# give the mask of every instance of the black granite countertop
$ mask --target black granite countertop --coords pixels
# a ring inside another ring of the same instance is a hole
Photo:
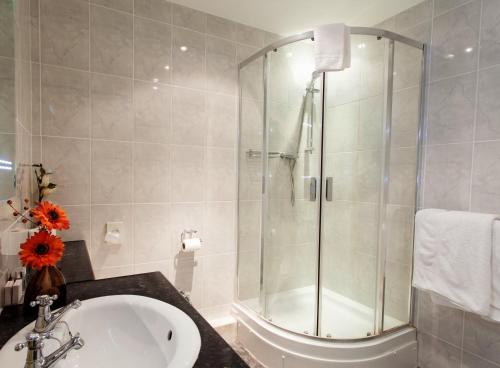
[[[65,247],[63,257],[57,265],[59,269],[63,272],[67,284],[68,283],[95,280],[95,278],[85,241],[69,241],[64,243]]]
[[[68,302],[77,299],[83,300],[102,296],[126,294],[139,295],[154,298],[168,303],[180,309],[193,319],[199,330],[201,337],[201,348],[198,359],[193,367],[208,368],[250,368],[239,356],[196,310],[193,306],[187,302],[161,273],[157,272],[99,280],[76,282],[67,285],[67,292]],[[4,345],[10,337],[32,320],[22,316],[22,306],[11,306],[5,308],[0,315],[0,348]]]

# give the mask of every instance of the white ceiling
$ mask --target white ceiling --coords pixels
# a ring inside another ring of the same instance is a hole
[[[404,10],[421,2],[423,0],[172,0],[176,3],[241,23],[283,35],[287,35],[311,29],[318,25],[336,22],[342,22],[352,26],[372,26]]]

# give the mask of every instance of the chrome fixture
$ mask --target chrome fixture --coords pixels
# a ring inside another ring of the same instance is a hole
[[[294,154],[285,152],[268,152],[268,157],[271,158],[291,159],[295,159],[296,157]],[[246,154],[248,158],[260,158],[262,155],[262,151],[250,149],[246,151]]]
[[[34,332],[41,333],[46,333],[52,331],[56,325],[66,313],[70,310],[79,308],[82,304],[80,300],[76,300],[66,306],[61,308],[55,312],[51,312],[50,307],[57,298],[57,295],[51,296],[45,295],[36,297],[36,301],[32,301],[30,304],[31,307],[39,306],[38,315],[35,323]]]
[[[45,333],[29,333],[26,337],[26,342],[20,343],[15,346],[15,351],[20,351],[26,348],[28,349],[26,361],[24,368],[49,368],[55,365],[60,359],[65,358],[68,352],[73,349],[78,350],[84,346],[84,342],[81,338],[78,333],[59,348],[47,356],[43,355],[42,349],[44,346],[44,340],[52,338],[52,331]]]
[[[57,296],[42,295],[37,297],[36,300],[30,303],[31,307],[39,306],[38,314],[33,331],[26,336],[26,341],[15,346],[15,351],[20,351],[26,348],[28,349],[25,366],[25,368],[49,368],[56,364],[61,358],[65,358],[68,352],[73,349],[78,350],[84,346],[84,342],[80,337],[79,332],[73,337],[68,327],[70,338],[67,342],[63,344],[58,339],[54,337],[53,331],[57,324],[61,322],[62,317],[70,310],[79,308],[82,304],[80,300],[76,300],[66,306],[61,308],[55,312],[51,311],[50,307],[57,298]],[[61,346],[46,357],[43,354],[42,349],[46,339],[54,339],[60,342]]]

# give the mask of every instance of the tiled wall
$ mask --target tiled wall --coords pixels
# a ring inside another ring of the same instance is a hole
[[[29,0],[12,1],[8,0],[0,0],[0,149],[3,153],[7,145],[15,152],[16,182],[15,190],[10,198],[18,205],[22,205],[21,199],[30,197],[31,189],[31,82]],[[7,270],[18,266],[17,255],[6,251],[3,234],[14,226],[19,227],[23,225],[15,223],[12,212],[5,203],[6,198],[0,198],[0,295],[7,275]],[[3,185],[13,185],[12,178],[4,179]],[[2,305],[0,296],[0,307]]]
[[[404,33],[431,43],[431,51],[427,121],[423,206],[427,208],[440,208],[500,214],[500,66],[500,0],[429,0],[388,21],[386,25]],[[418,305],[416,322],[419,329],[419,355],[421,368],[491,368],[500,366],[500,324],[489,322],[471,314],[433,304],[428,295],[418,292]],[[402,25],[412,28],[401,30]]]
[[[73,228],[64,235],[65,239],[85,239],[89,248],[93,266],[99,278],[158,270],[163,272],[178,288],[190,293],[194,305],[210,315],[225,312],[233,299],[235,272],[235,205],[236,179],[235,150],[237,111],[237,61],[264,45],[273,36],[265,32],[161,0],[32,0],[32,38],[40,41],[33,43],[33,139],[34,161],[40,161],[54,171],[54,181],[60,186],[51,199],[66,206]],[[194,254],[179,254],[182,229],[197,229],[205,247]],[[111,245],[104,242],[105,226],[107,221],[123,221],[125,225],[123,245]]]

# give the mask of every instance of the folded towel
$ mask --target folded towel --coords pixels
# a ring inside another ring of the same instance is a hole
[[[486,316],[491,315],[492,291],[492,272],[493,229],[494,221],[498,219],[497,215],[430,209],[417,212],[415,223],[415,248],[413,286],[419,289],[430,291],[437,301],[442,298],[451,305],[463,310]]]
[[[343,70],[350,67],[351,55],[350,30],[345,24],[335,23],[336,24],[331,24],[320,26],[314,30],[315,60],[315,72],[322,72]]]

